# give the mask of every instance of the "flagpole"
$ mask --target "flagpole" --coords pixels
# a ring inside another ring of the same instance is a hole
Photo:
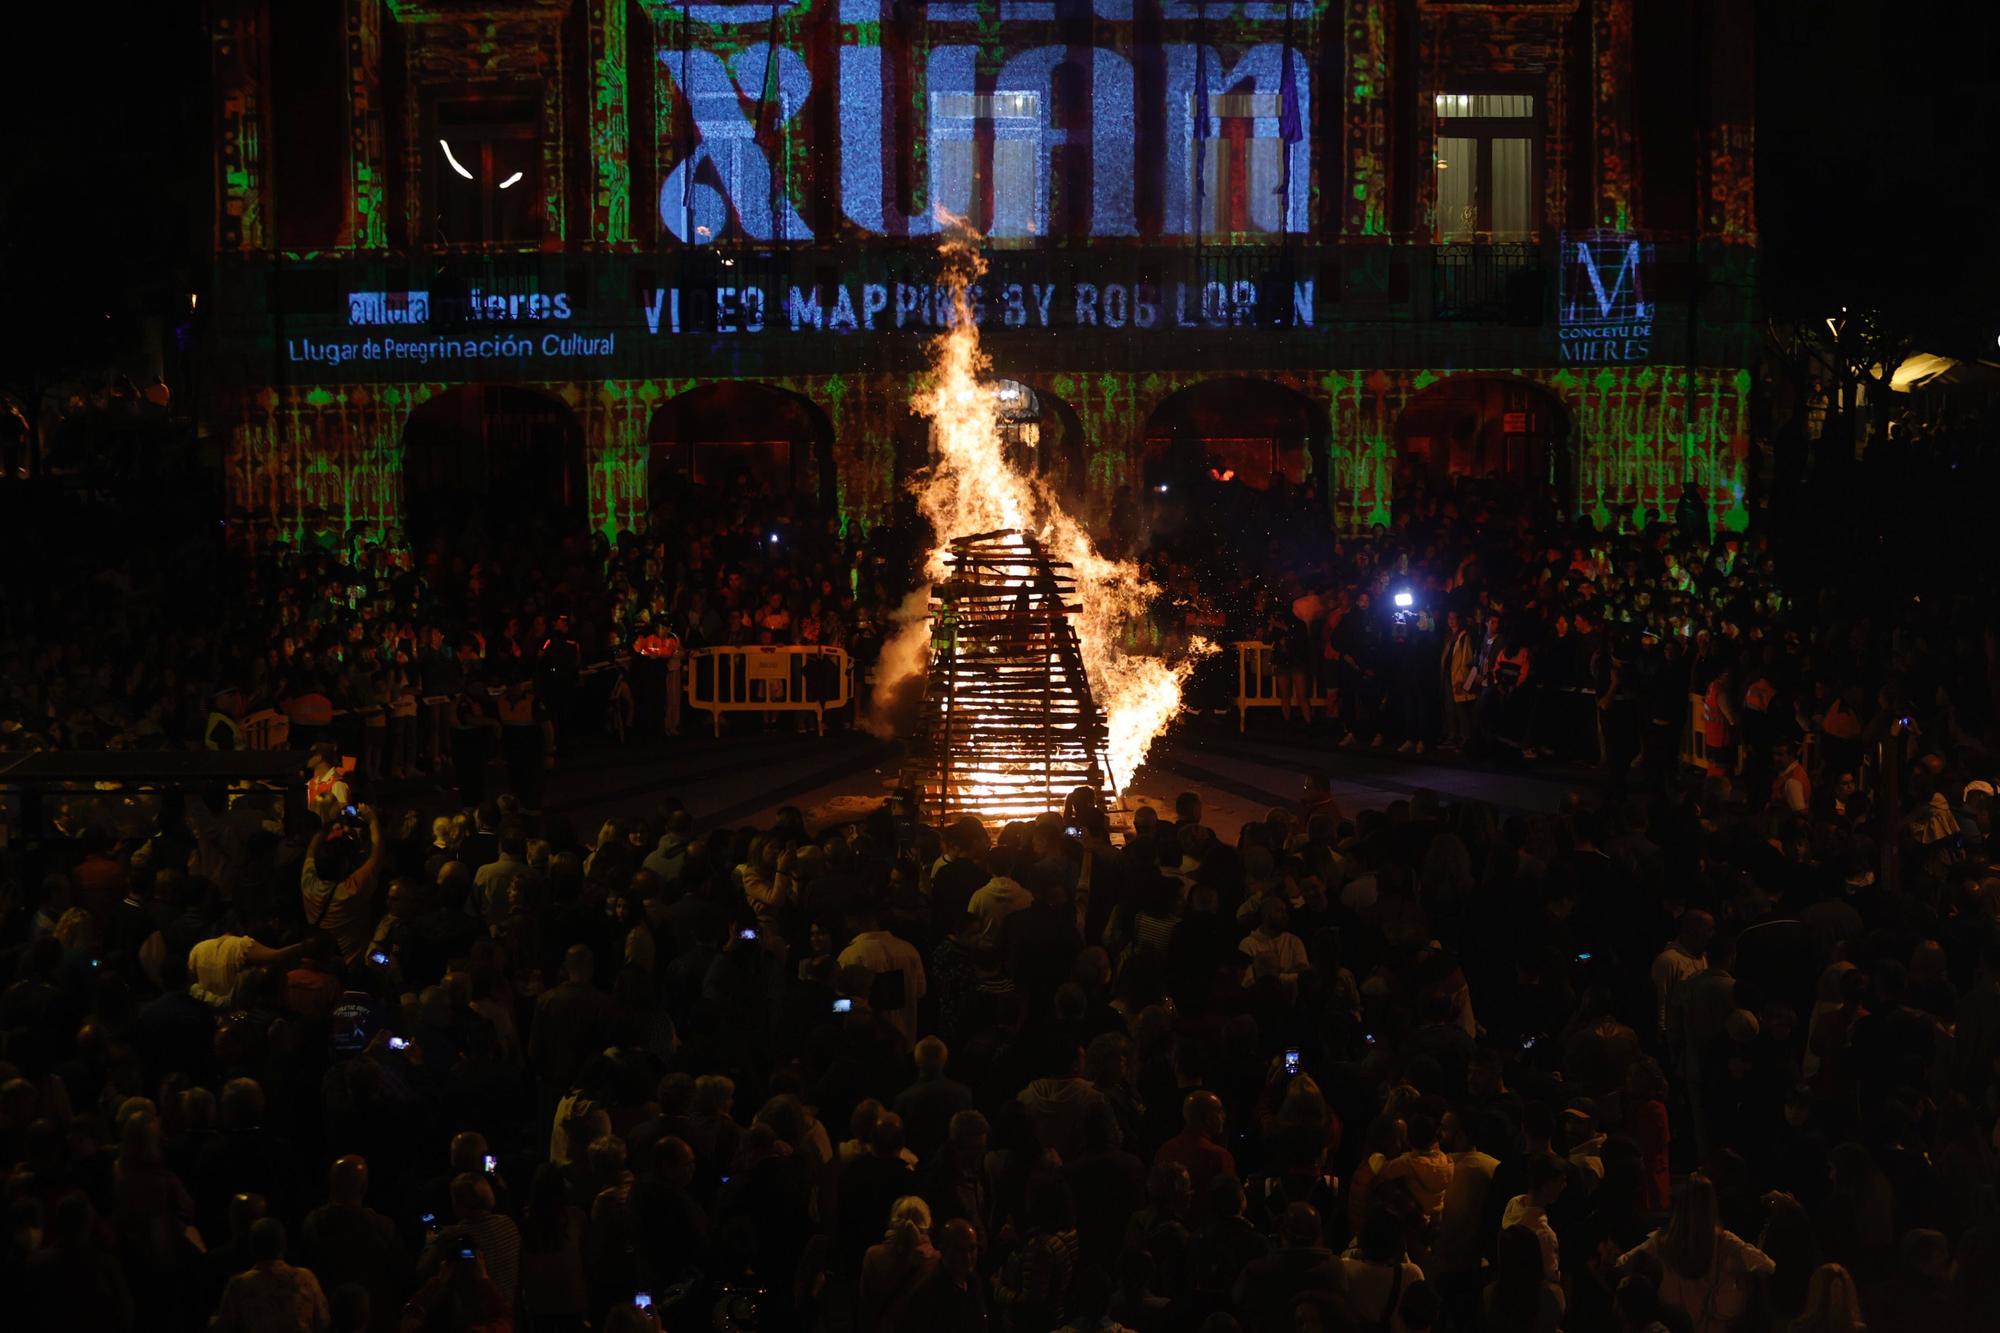
[[[1206,0],[1197,0],[1196,31],[1197,67],[1194,97],[1195,143],[1193,221],[1197,284],[1203,281],[1201,257],[1203,238],[1203,214],[1206,190],[1206,149],[1209,137],[1209,93],[1206,55],[1207,41]]]

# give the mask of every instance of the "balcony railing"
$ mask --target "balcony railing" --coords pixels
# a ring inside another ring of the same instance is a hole
[[[1540,246],[1526,243],[1444,244],[1432,250],[1432,277],[1433,317],[1440,320],[1466,320],[1529,326],[1541,323],[1545,288],[1544,260]]]

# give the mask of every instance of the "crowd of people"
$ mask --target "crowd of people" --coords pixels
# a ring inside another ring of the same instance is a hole
[[[406,549],[358,531],[322,541],[259,541],[253,553],[195,553],[186,563],[145,548],[22,582],[0,648],[0,748],[161,749],[244,746],[243,724],[267,710],[283,714],[293,749],[337,734],[371,778],[456,777],[469,805],[484,793],[457,771],[470,742],[473,769],[482,769],[483,731],[525,722],[530,758],[509,764],[516,791],[534,768],[577,739],[663,734],[679,726],[679,694],[667,676],[693,650],[711,645],[816,644],[872,652],[908,584],[907,534],[881,527],[865,537],[797,499],[744,485],[720,501],[711,495],[660,510],[643,536],[527,531],[492,540],[458,534]]]
[[[252,705],[278,705],[315,746],[304,809],[203,789],[73,809],[0,849],[0,1151],[7,1229],[0,1265],[24,1329],[477,1330],[815,1329],[830,1333],[1949,1333],[1989,1326],[2000,1255],[2000,866],[1992,856],[2000,643],[1964,580],[1911,592],[1921,562],[1870,555],[1885,531],[1948,545],[1894,505],[1826,551],[1780,520],[1720,533],[1700,496],[1637,531],[1562,524],[1528,504],[1416,495],[1366,541],[1287,524],[1239,523],[1235,546],[1164,526],[1135,545],[1159,580],[1158,638],[1220,628],[1269,641],[1292,719],[1319,743],[1601,764],[1602,797],[1526,816],[1419,792],[1381,812],[1340,810],[1319,771],[1263,821],[1217,829],[1193,795],[1116,830],[1092,798],[1002,830],[934,818],[908,793],[837,827],[703,828],[672,798],[645,821],[581,830],[540,809],[537,769],[593,721],[587,665],[707,642],[867,642],[902,595],[911,550],[892,530],[865,540],[752,502],[673,516],[646,538],[522,541],[473,550],[265,549],[246,567],[152,560],[52,576],[8,613],[6,747],[200,746]],[[502,731],[511,788],[435,816],[371,796],[401,772],[452,773],[484,721]],[[382,718],[358,735],[326,729],[335,707]],[[1689,697],[1696,697],[1700,763],[1683,762]]]
[[[1190,794],[1168,820],[1143,811],[1121,844],[1094,801],[990,835],[971,819],[935,826],[902,794],[856,823],[813,830],[791,809],[769,827],[699,831],[679,802],[586,836],[507,797],[429,823],[374,807],[321,753],[306,815],[200,793],[162,803],[146,836],[115,842],[98,828],[10,847],[0,942],[0,1159],[6,1162],[4,1275],[23,1329],[424,1330],[727,1328],[1043,1333],[1465,1330],[1469,1333],[1820,1333],[1985,1327],[2000,1266],[2000,873],[1982,856],[1992,801],[1974,782],[1951,839],[1914,823],[1896,832],[1887,879],[1852,854],[1867,822],[1693,772],[1599,811],[1576,800],[1531,819],[1421,793],[1384,811],[1342,812],[1312,776],[1295,803],[1234,831],[1213,829]],[[1908,783],[1957,789],[1962,763],[1910,729],[1890,753]]]

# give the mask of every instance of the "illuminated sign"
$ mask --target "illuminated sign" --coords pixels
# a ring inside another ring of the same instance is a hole
[[[550,333],[539,335],[530,332],[472,336],[423,336],[373,335],[355,339],[296,337],[286,339],[287,360],[332,368],[359,362],[393,364],[407,367],[457,361],[519,361],[610,357],[616,354],[617,334]]]
[[[348,326],[411,327],[409,333],[286,337],[287,360],[332,368],[372,362],[423,366],[452,361],[510,362],[608,358],[654,337],[788,334],[820,337],[898,332],[926,336],[950,327],[956,316],[947,288],[934,283],[852,280],[815,284],[680,286],[651,288],[605,326],[557,333],[530,327],[468,332],[457,327],[450,314],[462,311],[473,323],[530,325],[571,318],[569,293],[496,296],[475,289],[465,302],[440,303],[422,292],[349,292]],[[972,320],[997,330],[1089,329],[1173,332],[1238,328],[1268,323],[1309,330],[1315,326],[1315,281],[1015,281],[995,278],[970,289]]]
[[[369,291],[348,293],[348,324],[358,326],[422,324],[430,321],[434,304],[443,318],[475,321],[568,320],[572,313],[568,293],[511,292],[495,293],[473,288],[463,298],[439,296],[435,301],[428,291]]]
[[[1648,360],[1657,306],[1646,297],[1654,259],[1654,245],[1626,233],[1593,231],[1561,235],[1557,334],[1562,360],[1567,364],[1629,363]]]
[[[766,290],[754,285],[707,288],[656,287],[643,303],[648,333],[760,333],[773,326],[792,333],[842,333],[892,331],[933,332],[951,326],[954,310],[947,290],[940,285],[897,282],[846,282]],[[974,285],[969,292],[975,325],[1007,329],[1086,328],[1162,330],[1239,327],[1259,322],[1260,290],[1256,281],[1125,283],[1117,282],[992,282]],[[1314,282],[1308,280],[1292,283],[1289,323],[1302,328],[1313,327]]]

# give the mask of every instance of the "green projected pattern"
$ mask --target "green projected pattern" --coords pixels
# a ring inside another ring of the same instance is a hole
[[[1346,131],[1350,198],[1339,201],[1343,235],[1350,237],[1387,237],[1388,229],[1389,86],[1391,45],[1389,0],[1347,0],[1346,43],[1348,85]]]
[[[347,83],[349,118],[349,190],[341,243],[346,247],[379,251],[387,246],[385,130],[381,94],[382,10],[380,0],[349,0],[346,10]]]
[[[1352,370],[1327,372],[1314,381],[1267,375],[1262,381],[1312,401],[1328,444],[1330,517],[1343,530],[1362,531],[1391,520],[1398,420],[1429,389],[1455,378],[1507,377],[1543,387],[1558,399],[1572,420],[1578,512],[1599,525],[1637,507],[1654,513],[1671,506],[1686,481],[1703,486],[1726,527],[1742,531],[1750,518],[1743,502],[1751,377],[1748,371],[1647,366],[1584,369]],[[239,521],[273,525],[287,541],[358,525],[388,540],[400,540],[404,432],[414,411],[455,384],[412,382],[369,387],[262,389],[241,399],[229,432],[226,465],[232,510]],[[558,400],[576,417],[583,442],[591,527],[608,535],[643,526],[649,495],[650,429],[656,413],[681,394],[716,379],[675,378],[522,384]],[[825,375],[757,380],[805,399],[827,418],[835,445],[835,488],[841,520],[871,525],[891,515],[899,483],[895,436],[906,419],[912,381],[897,375]],[[1085,513],[1101,522],[1118,492],[1139,484],[1148,422],[1175,393],[1217,378],[1204,372],[1021,374],[1023,382],[1067,407],[1084,429]]]
[[[628,115],[626,6],[623,0],[591,0],[590,19],[591,63],[590,146],[593,171],[590,228],[590,240],[601,244],[620,245],[631,241]]]

